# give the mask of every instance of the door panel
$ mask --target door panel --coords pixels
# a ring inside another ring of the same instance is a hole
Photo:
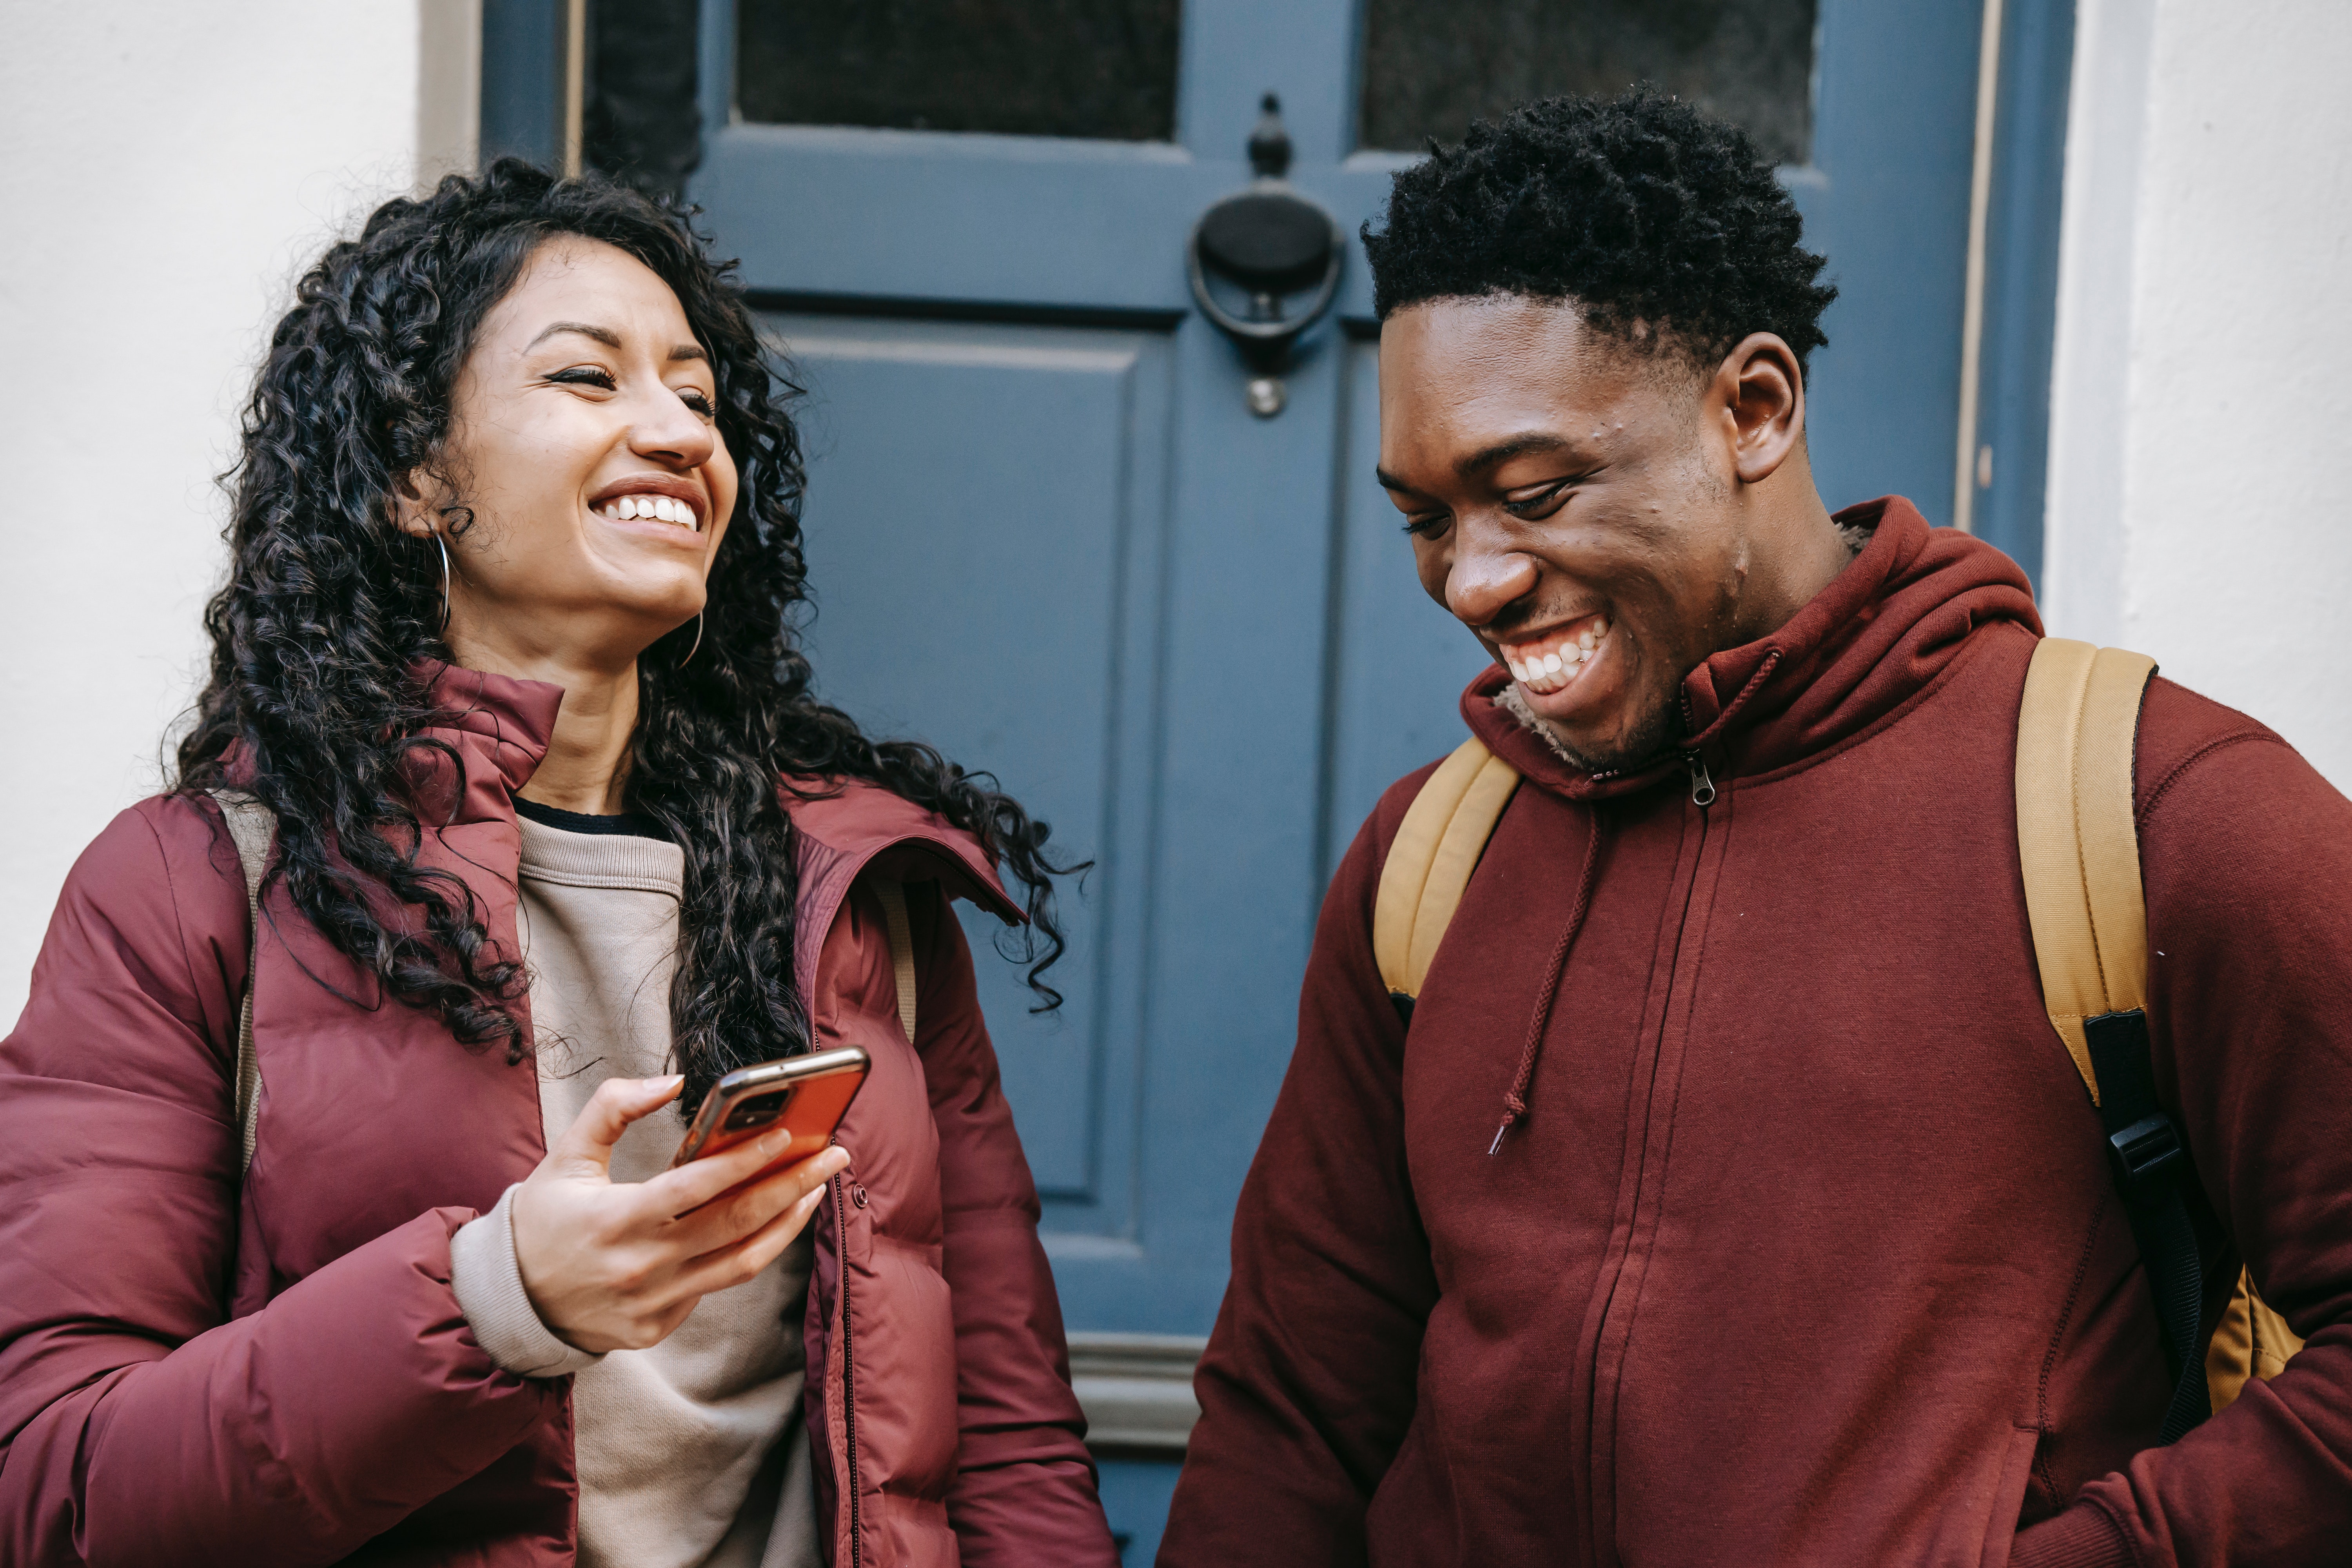
[[[1065,905],[1071,946],[1048,976],[1066,1000],[1055,1014],[1033,1017],[1020,965],[982,962],[978,975],[1029,1158],[1055,1233],[1133,1243],[1135,939],[1115,918],[1124,888],[1115,868],[1136,865],[1149,828],[1142,794],[1118,785],[1145,773],[1163,624],[1160,613],[1171,359],[1165,333],[778,314],[764,320],[811,389],[803,422],[811,463],[806,547],[817,612],[809,640],[820,692],[878,735],[919,735],[969,769],[990,772],[1054,828],[1058,857],[1098,865]],[[976,953],[1020,946],[991,916],[967,914]]]

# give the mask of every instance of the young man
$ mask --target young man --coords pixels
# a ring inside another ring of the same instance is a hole
[[[2021,881],[2013,776],[2021,689],[2041,629],[2026,581],[2009,559],[1888,498],[1831,515],[1815,491],[1804,443],[1804,367],[1828,300],[1793,206],[1743,138],[1657,96],[1539,103],[1398,176],[1385,233],[1367,235],[1382,328],[1381,478],[1404,518],[1423,582],[1496,659],[1462,700],[1469,729],[1521,775],[1406,1022],[1375,965],[1372,910],[1383,862],[1429,768],[1391,788],[1338,870],[1316,934],[1295,1058],[1237,1212],[1232,1284],[1196,1384],[1203,1408],[1161,1549],[1162,1568],[1320,1564],[2013,1564],[2017,1568],[2315,1563],[2352,1552],[2352,807],[2263,726],[2158,679],[2141,708],[2135,795],[2150,931],[2149,1005],[2158,1097],[2185,1131],[2215,1314],[2242,1261],[2308,1348],[2174,1445],[2157,1445],[2171,1384],[2139,1250],[2105,1164],[2101,1121],[2045,1014]]]

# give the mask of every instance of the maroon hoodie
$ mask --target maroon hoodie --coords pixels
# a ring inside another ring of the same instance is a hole
[[[274,890],[264,901],[253,1019],[262,1085],[254,1162],[241,1181],[232,1080],[251,942],[241,869],[212,803],[165,796],[123,812],[79,860],[60,898],[18,1026],[0,1046],[0,1565],[387,1563],[556,1568],[574,1561],[575,1489],[568,1378],[535,1381],[500,1371],[475,1341],[450,1288],[449,1238],[544,1155],[536,1068],[461,1047],[435,1016],[392,1003]],[[865,1045],[875,1065],[837,1137],[853,1156],[815,1219],[817,1258],[805,1326],[824,1541],[835,1568],[1115,1564],[1067,1367],[1053,1281],[1035,1231],[1039,1205],[1004,1100],[950,894],[1016,918],[978,843],[883,789],[853,784],[830,799],[792,803],[800,878],[795,967],[819,1042]],[[464,877],[499,943],[515,950],[518,790],[541,760],[562,694],[556,687],[453,669],[437,687],[465,783],[422,858]],[[918,1040],[906,1040],[882,906],[858,880],[869,870],[908,883],[919,987]]]
[[[1427,769],[1389,790],[1333,879],[1304,987],[1297,1051],[1238,1207],[1232,1283],[1196,1384],[1203,1409],[1160,1554],[1164,1568],[1265,1564],[1969,1564],[1971,1568],[2341,1562],[2352,1531],[2352,807],[2267,729],[2160,679],[2148,690],[2138,742],[2137,798],[2151,933],[2150,1019],[2159,1098],[2182,1123],[2215,1234],[2213,1311],[2242,1260],[2308,1348],[2173,1447],[2152,1447],[2170,1386],[2137,1247],[2105,1167],[2100,1121],[2043,1011],[2021,883],[2012,785],[2018,700],[2039,626],[2024,579],[2005,557],[1889,500],[1840,515],[1875,532],[1856,561],[1779,633],[1710,658],[1684,683],[1692,750],[1716,786],[1703,807],[1682,757],[1622,777],[1584,775],[1493,702],[1507,678],[1490,668],[1463,700],[1472,730],[1524,774],[1405,1026],[1382,989],[1370,936],[1381,863]]]

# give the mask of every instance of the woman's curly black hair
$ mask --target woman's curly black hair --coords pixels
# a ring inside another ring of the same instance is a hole
[[[667,636],[639,658],[640,711],[625,791],[627,808],[655,819],[685,851],[682,935],[671,1005],[675,1057],[691,1104],[728,1069],[807,1049],[810,1029],[793,972],[796,857],[778,782],[869,780],[971,832],[1026,892],[1030,984],[1048,1008],[1061,1000],[1041,977],[1064,950],[1051,879],[1073,869],[1047,858],[1048,829],[1002,792],[919,742],[869,741],[847,714],[815,700],[793,618],[804,599],[802,450],[784,403],[800,391],[764,349],[730,266],[715,265],[684,216],[603,179],[561,180],[518,160],[501,160],[480,177],[447,176],[428,197],[389,201],[305,274],[275,331],[243,418],[241,458],[229,472],[231,573],[205,612],[212,646],[208,681],[177,756],[177,790],[247,790],[277,816],[279,878],[299,911],[399,1002],[439,1015],[459,1041],[521,1059],[530,1047],[514,1007],[529,983],[517,956],[492,941],[463,880],[418,858],[427,833],[446,817],[454,749],[421,732],[438,721],[429,686],[447,660],[437,547],[394,526],[394,485],[424,474],[447,490],[443,514],[454,533],[472,524],[448,450],[452,391],[482,321],[548,239],[571,235],[613,245],[646,264],[672,288],[716,374],[719,427],[741,472],[740,500],[712,565],[698,649],[688,665],[688,628]]]
[[[1675,347],[1697,368],[1711,369],[1747,334],[1762,330],[1782,337],[1803,369],[1811,351],[1827,343],[1818,322],[1838,290],[1816,280],[1825,260],[1801,247],[1801,219],[1794,203],[1745,133],[1644,85],[1612,100],[1565,95],[1525,105],[1495,121],[1474,121],[1463,143],[1396,174],[1383,232],[1363,227],[1379,317],[1425,300],[1508,294],[1575,303],[1597,330],[1644,348]]]

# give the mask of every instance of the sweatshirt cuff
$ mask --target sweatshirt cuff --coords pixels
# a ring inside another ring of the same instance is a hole
[[[2136,1568],[2136,1560],[2128,1543],[2110,1517],[2094,1503],[2078,1502],[2058,1515],[2017,1533],[2009,1558],[2010,1568]]]
[[[451,1288],[478,1342],[501,1370],[525,1377],[549,1378],[575,1373],[602,1361],[602,1355],[581,1351],[557,1337],[541,1319],[521,1280],[512,1234],[511,1205],[517,1188],[509,1185],[492,1210],[460,1227],[450,1240]]]

